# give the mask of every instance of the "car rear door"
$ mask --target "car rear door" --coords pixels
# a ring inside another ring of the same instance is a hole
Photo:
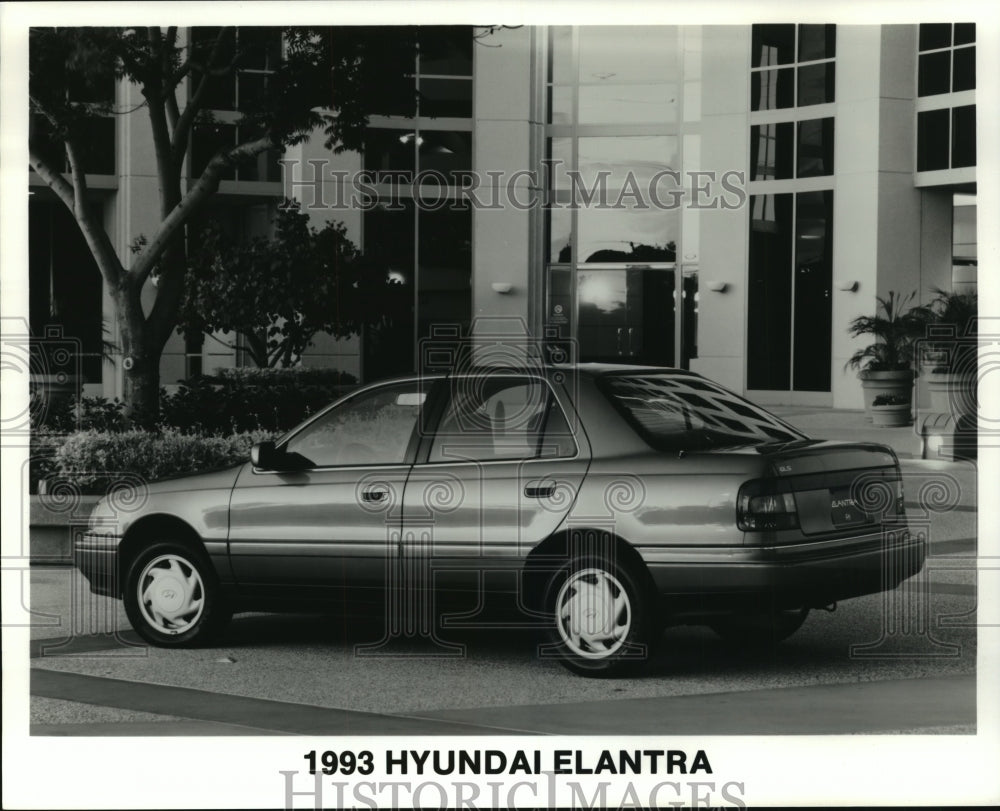
[[[405,489],[403,515],[403,553],[412,564],[403,568],[411,579],[432,582],[437,589],[478,590],[516,590],[517,573],[525,556],[559,527],[573,504],[589,464],[589,447],[565,391],[541,376],[495,373],[476,377],[452,377],[443,383],[441,414],[434,437],[425,439]]]
[[[302,469],[268,470],[245,466],[234,487],[230,510],[229,554],[235,577],[241,589],[253,592],[283,591],[283,596],[324,597],[332,589],[348,586],[379,588],[384,584],[388,567],[395,565],[398,549],[403,489],[418,445],[418,424],[430,383],[416,379],[363,389],[306,424],[278,449],[304,458]]]

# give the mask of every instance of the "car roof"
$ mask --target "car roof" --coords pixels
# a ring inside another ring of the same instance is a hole
[[[619,373],[660,374],[666,373],[687,376],[697,376],[696,373],[672,367],[588,362],[588,363],[567,364],[533,363],[529,362],[522,366],[514,365],[492,365],[472,366],[455,371],[448,372],[446,376],[471,375],[490,373],[508,373],[512,374],[555,371],[566,372],[574,372],[594,376]]]

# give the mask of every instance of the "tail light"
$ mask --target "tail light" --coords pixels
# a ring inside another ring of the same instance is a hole
[[[794,529],[800,526],[794,496],[781,481],[761,479],[748,482],[740,488],[737,501],[737,525],[740,530],[747,531]]]
[[[901,474],[897,481],[896,496],[896,513],[897,517],[901,517],[905,516],[905,507],[904,486]]]

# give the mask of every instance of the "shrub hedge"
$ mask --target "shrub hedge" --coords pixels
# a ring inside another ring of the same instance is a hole
[[[82,492],[105,492],[116,481],[136,482],[153,480],[173,475],[191,473],[240,464],[248,459],[250,447],[256,442],[275,438],[275,432],[259,431],[235,433],[224,436],[204,436],[171,430],[156,433],[138,430],[119,432],[83,431],[64,437],[54,454],[50,480],[76,487]]]
[[[110,401],[103,397],[84,397],[77,399],[66,397],[57,397],[45,402],[39,392],[31,392],[31,411],[33,427],[36,431],[42,429],[57,433],[67,433],[78,430],[117,431],[125,430],[124,404],[116,398]]]
[[[160,423],[185,431],[212,435],[256,430],[285,431],[351,389],[358,382],[351,376],[334,370],[301,368],[283,369],[240,368],[224,371],[213,377],[198,377],[183,382],[176,393],[161,397]]]
[[[216,435],[257,430],[286,431],[358,384],[354,376],[331,369],[296,368],[288,369],[243,368],[224,370],[214,376],[197,377],[182,382],[178,390],[171,394],[161,389],[159,416],[141,422],[142,427],[154,430],[175,429],[183,432]],[[44,404],[39,402],[41,396],[35,391],[31,409],[33,427],[63,434],[80,430],[106,432],[126,431],[125,405],[119,399],[109,400],[103,397],[55,398]]]
[[[357,379],[338,370],[301,368],[283,369],[239,368],[185,381],[173,395],[161,390],[160,415],[138,428],[128,428],[123,402],[99,397],[57,398],[46,404],[33,403],[30,472],[32,494],[40,480],[79,488],[80,492],[103,492],[118,478],[149,480],[241,463],[248,457],[252,443],[277,437],[354,387]]]

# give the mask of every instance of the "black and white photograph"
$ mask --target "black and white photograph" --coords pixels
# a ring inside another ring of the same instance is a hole
[[[1000,16],[985,3],[919,4],[468,3],[339,1],[284,3],[0,3],[0,310],[2,315],[3,807],[8,808],[670,807],[984,805],[1000,803],[999,465],[1000,407]]]

